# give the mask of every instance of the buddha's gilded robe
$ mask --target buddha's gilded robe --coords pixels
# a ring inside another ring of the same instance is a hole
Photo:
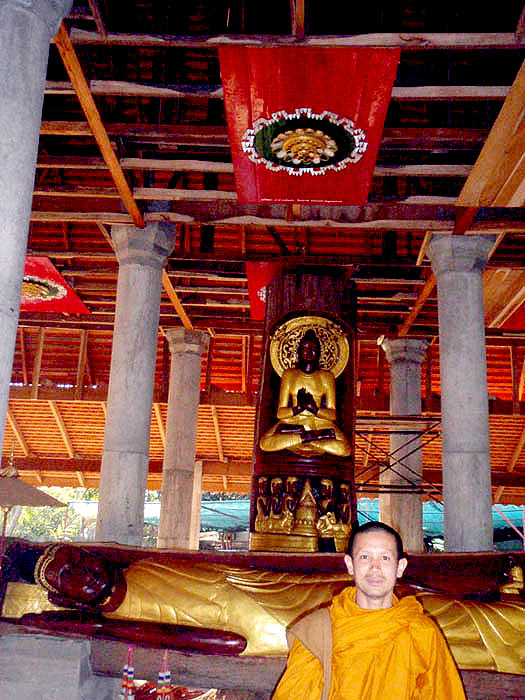
[[[331,700],[466,700],[460,677],[442,634],[435,624],[424,614],[421,606],[412,595],[399,600],[395,599],[393,607],[379,610],[363,610],[355,602],[355,588],[351,587],[335,597],[329,609],[332,627],[331,686],[327,697]],[[324,676],[321,661],[306,647],[322,635],[315,617],[315,624],[310,630],[303,623],[301,633],[302,642],[296,637],[293,642],[286,669],[273,696],[273,700],[320,700],[323,694]]]

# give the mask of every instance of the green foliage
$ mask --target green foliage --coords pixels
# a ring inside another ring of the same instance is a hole
[[[92,523],[70,508],[65,507],[25,507],[15,509],[9,514],[7,530],[12,537],[19,537],[33,541],[68,541],[92,539]],[[98,490],[93,488],[51,487],[42,487],[42,490],[65,504],[71,501],[98,499]]]

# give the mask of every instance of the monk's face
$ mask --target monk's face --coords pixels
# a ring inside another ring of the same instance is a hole
[[[371,530],[358,534],[355,538],[351,555],[345,555],[345,561],[349,573],[354,576],[356,591],[356,604],[365,609],[375,609],[392,607],[393,591],[397,578],[401,576],[406,568],[407,562],[406,558],[398,559],[397,547],[395,537],[382,529],[377,530]]]
[[[58,549],[53,560],[46,568],[45,577],[49,584],[59,591],[60,595],[86,604],[97,603],[109,594],[115,579],[111,567],[107,561],[80,548],[66,546]]]

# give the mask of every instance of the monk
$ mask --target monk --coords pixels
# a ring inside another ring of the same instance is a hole
[[[260,448],[264,451],[279,451],[287,449],[297,454],[306,456],[328,454],[340,457],[349,456],[351,449],[348,440],[336,424],[336,396],[334,375],[330,371],[320,368],[321,346],[316,334],[310,328],[301,338],[298,348],[298,361],[296,367],[284,370],[282,375],[277,416],[279,422],[263,435],[260,441]]]
[[[393,593],[397,578],[401,577],[407,565],[400,535],[384,523],[370,522],[353,531],[345,561],[349,574],[354,576],[355,587],[349,587],[335,597],[329,608],[322,608],[304,617],[287,631],[291,648],[286,669],[273,696],[273,700],[392,700],[466,700],[460,677],[445,640],[437,626],[424,614],[421,606],[412,595],[398,600]]]

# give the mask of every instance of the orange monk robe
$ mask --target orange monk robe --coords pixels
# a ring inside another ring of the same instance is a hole
[[[381,699],[412,700],[466,700],[460,677],[443,635],[437,627],[423,612],[421,605],[411,596],[400,599],[394,598],[394,607],[377,610],[363,610],[355,602],[355,588],[350,587],[335,597],[330,607],[333,646],[332,653],[332,682],[328,700],[377,700]],[[273,700],[321,700],[323,687],[323,671],[320,661],[296,638],[293,643],[286,670],[273,696]],[[322,636],[317,621],[309,632],[303,632],[301,639],[306,645]]]

